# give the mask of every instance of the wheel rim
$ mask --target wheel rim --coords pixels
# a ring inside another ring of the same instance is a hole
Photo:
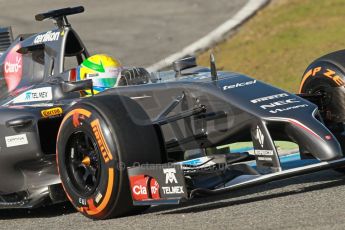
[[[94,138],[89,134],[83,131],[79,131],[72,133],[68,139],[65,152],[66,156],[65,161],[67,168],[67,173],[72,185],[79,194],[85,196],[92,194],[99,185],[101,168],[100,155]]]

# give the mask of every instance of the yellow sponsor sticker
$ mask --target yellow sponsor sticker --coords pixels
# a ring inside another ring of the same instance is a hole
[[[54,108],[43,110],[41,112],[42,117],[47,118],[47,117],[51,117],[55,116],[60,115],[64,112],[63,111],[61,107],[56,107]]]

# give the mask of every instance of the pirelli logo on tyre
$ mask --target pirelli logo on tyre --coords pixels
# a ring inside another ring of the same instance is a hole
[[[101,130],[101,127],[98,119],[95,119],[95,120],[91,122],[91,126],[101,152],[105,162],[107,163],[108,162],[113,159],[112,155],[105,141],[105,139]]]
[[[56,107],[54,108],[43,110],[41,112],[42,117],[46,118],[60,115],[64,112],[63,111],[61,107]]]
[[[337,71],[333,70],[329,68],[319,66],[308,70],[304,75],[301,82],[299,90],[299,93],[303,92],[302,91],[302,89],[307,79],[308,79],[311,77],[321,76],[329,79],[333,81],[336,85],[340,87],[345,85],[345,83],[341,76],[338,75]]]

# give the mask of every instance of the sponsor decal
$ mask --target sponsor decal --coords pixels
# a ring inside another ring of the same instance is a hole
[[[47,32],[36,36],[33,43],[36,44],[47,42],[57,41],[59,38],[60,32],[56,32],[48,31]]]
[[[167,176],[166,177],[165,183],[168,184],[176,183],[177,184],[178,182],[175,175],[176,171],[176,169],[174,168],[167,168],[163,169],[163,173]],[[163,194],[182,194],[184,193],[183,186],[166,186],[162,187]]]
[[[326,77],[332,80],[339,86],[343,86],[345,84],[342,78],[338,75],[336,75],[336,72],[330,69],[326,69],[326,71],[322,74]]]
[[[63,111],[61,107],[58,107],[54,108],[43,110],[41,112],[42,117],[46,118],[49,117],[53,117],[61,115],[63,112]]]
[[[256,80],[251,80],[251,81],[236,83],[237,84],[223,86],[223,91],[236,88],[247,86],[252,85],[256,83]]]
[[[174,168],[165,168],[164,170],[163,168],[163,172],[166,176],[165,184],[166,182],[166,184],[173,183],[178,183],[175,175],[176,171],[176,169]]]
[[[285,97],[290,96],[286,93],[280,93],[282,94],[277,94],[264,97],[254,99],[249,102],[256,104],[257,103],[266,101],[276,99]]]
[[[28,144],[28,140],[26,134],[18,134],[20,135],[7,136],[5,137],[6,147],[12,147],[24,145]]]
[[[257,158],[259,161],[272,161],[274,160],[270,157],[261,157],[261,156]]]
[[[301,102],[296,99],[292,98],[290,99],[289,99],[278,101],[273,102],[268,104],[262,105],[260,107],[265,110],[268,108],[273,108],[278,106],[282,106],[284,105],[296,103]]]
[[[254,151],[255,155],[262,156],[273,156],[274,152],[273,154],[273,150],[256,150]]]
[[[183,186],[173,186],[169,187],[162,187],[162,189],[163,193],[168,195],[169,194],[182,194],[184,193],[183,188]]]
[[[133,200],[141,201],[139,200],[147,200],[148,198],[148,192],[147,188],[148,182],[148,177],[146,177],[143,175],[138,175],[134,176],[132,176],[131,175],[130,180],[131,189]]]
[[[21,80],[22,77],[23,67],[22,55],[16,51],[21,47],[19,46],[21,45],[17,44],[10,50],[6,57],[4,61],[4,76],[7,86],[9,92],[14,90],[19,84]]]
[[[263,147],[264,145],[264,138],[265,138],[259,126],[257,126],[256,129],[256,133],[255,137],[259,142],[260,146]]]
[[[271,110],[269,112],[274,114],[286,111],[293,110],[301,108],[308,107],[308,104],[300,104],[302,105],[298,105],[285,108],[282,108]]]
[[[299,90],[299,93],[301,93],[305,82],[309,77],[315,77],[317,73],[322,72],[319,74],[323,74],[321,76],[331,79],[337,86],[344,86],[345,84],[344,80],[338,75],[337,75],[336,71],[332,70],[328,68],[325,69],[319,66],[317,67],[316,67],[307,71],[304,75],[301,82]]]
[[[105,162],[106,163],[113,159],[112,155],[105,141],[105,139],[101,130],[100,124],[98,119],[95,119],[95,120],[91,122],[91,126],[100,150],[102,154],[103,158]]]
[[[95,198],[96,203],[98,204],[103,196],[99,191]]]
[[[18,73],[22,68],[22,57],[18,56],[17,55],[13,61],[12,63],[10,60],[5,61],[4,68],[4,72],[7,73]]]
[[[160,199],[159,189],[159,185],[157,181],[153,178],[152,178],[150,182],[150,187],[151,195],[153,199]]]
[[[135,185],[132,190],[134,194],[139,195],[147,195],[147,190],[146,186],[139,185]]]
[[[38,88],[26,91],[15,98],[10,102],[15,103],[22,103],[29,102],[44,101],[48,101],[52,100],[52,88],[50,87],[44,87],[42,88]]]

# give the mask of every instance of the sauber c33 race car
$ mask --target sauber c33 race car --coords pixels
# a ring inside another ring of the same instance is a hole
[[[90,218],[103,219],[141,212],[151,205],[168,204],[177,204],[197,196],[217,194],[325,169],[341,170],[345,164],[344,149],[345,94],[344,89],[345,51],[339,51],[317,59],[307,69],[303,77],[298,95],[292,94],[242,74],[217,71],[212,55],[209,68],[196,66],[195,58],[189,57],[173,62],[173,70],[149,73],[143,68],[128,68],[122,72],[120,86],[106,90],[96,95],[82,96],[81,92],[92,89],[92,78],[76,82],[74,67],[90,56],[86,48],[67,20],[67,16],[83,12],[83,6],[56,10],[36,15],[36,20],[53,19],[57,27],[47,32],[20,35],[12,41],[10,28],[1,29],[0,47],[3,52],[0,58],[1,67],[0,146],[0,208],[31,208],[69,200],[79,212]],[[287,166],[278,152],[275,141],[282,140],[296,143],[299,148],[298,161],[307,163],[292,167]],[[229,143],[253,142],[254,154],[230,150]]]

